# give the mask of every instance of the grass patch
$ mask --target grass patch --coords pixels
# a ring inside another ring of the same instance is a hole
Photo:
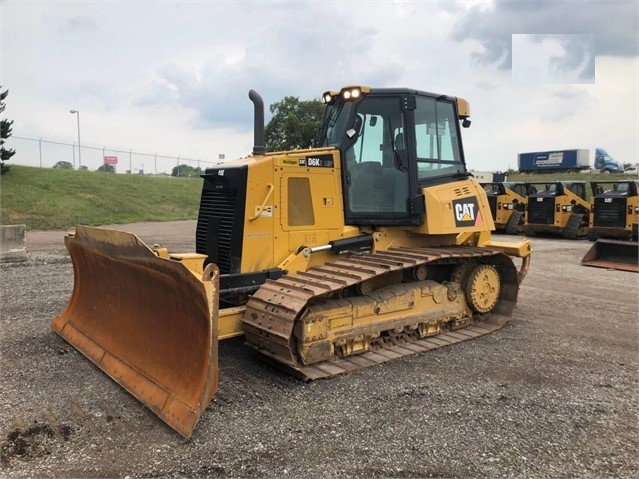
[[[81,223],[96,226],[105,224],[196,219],[203,180],[199,178],[180,178],[161,176],[126,175],[89,171],[50,169],[11,165],[11,169],[0,177],[0,223],[5,224],[25,224],[29,230],[47,230],[69,228]]]
[[[619,181],[636,180],[638,175],[633,175],[621,173],[608,174],[595,172],[589,173],[574,173],[546,174],[530,174],[514,172],[508,175],[508,181],[527,182],[541,182],[564,181],[584,181],[588,182],[593,181]]]
[[[45,230],[69,228],[79,224],[93,225],[118,224],[147,221],[164,221],[196,219],[203,180],[199,178],[179,178],[163,176],[148,176],[115,174],[90,171],[51,169],[11,165],[11,170],[0,177],[0,223],[5,224],[25,224],[29,230]],[[590,174],[568,173],[553,175],[511,173],[509,181],[541,182],[552,181],[608,181],[636,179],[635,175],[617,174]],[[590,186],[586,189],[590,196]]]

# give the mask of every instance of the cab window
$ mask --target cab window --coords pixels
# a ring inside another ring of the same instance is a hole
[[[432,98],[417,97],[415,115],[415,131],[418,179],[424,179],[449,175],[459,172],[465,172],[465,167],[461,158],[457,118],[452,101],[436,100]]]
[[[403,214],[407,213],[407,202],[409,187],[408,168],[404,167],[400,157],[401,149],[405,149],[403,138],[404,124],[404,116],[397,98],[367,97],[357,104],[357,116],[355,123],[357,130],[357,140],[345,150],[345,179],[348,207],[352,213],[361,214],[376,213]]]

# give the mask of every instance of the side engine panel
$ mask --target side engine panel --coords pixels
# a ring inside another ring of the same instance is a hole
[[[419,233],[431,235],[442,235],[472,232],[489,232],[494,230],[494,223],[486,193],[476,181],[469,179],[450,183],[426,187],[423,191],[426,211],[424,224],[417,229]]]

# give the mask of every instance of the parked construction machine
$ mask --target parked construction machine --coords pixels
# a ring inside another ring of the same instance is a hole
[[[248,92],[255,108],[254,147],[250,156],[205,169],[196,233],[196,253],[175,254],[160,246],[150,248],[131,233],[79,225],[65,240],[74,268],[74,287],[68,307],[52,321],[52,328],[182,435],[188,437],[216,391],[218,374],[217,341],[244,334],[248,344],[260,351],[276,365],[306,380],[328,377],[487,334],[503,326],[510,318],[531,259],[530,241],[496,242],[490,238],[494,226],[484,190],[468,175],[459,126],[470,127],[468,103],[464,99],[414,90],[352,86],[323,94],[327,109],[316,148],[283,152],[265,152],[264,107],[260,94]]]
[[[588,231],[590,204],[587,200],[586,185],[585,181],[554,181],[556,182],[533,183],[527,183],[528,193],[524,232],[525,236],[535,236],[539,233],[547,233],[560,235],[568,239],[574,239],[586,237]]]
[[[623,181],[591,181],[592,196],[588,239],[595,242],[582,260],[583,265],[639,272],[639,249],[638,238],[639,212],[639,180],[627,180]]]
[[[496,231],[502,231],[511,235],[521,234],[524,230],[525,220],[526,202],[528,185],[523,182],[492,182],[488,183],[480,182],[486,192],[493,220],[495,225]]]

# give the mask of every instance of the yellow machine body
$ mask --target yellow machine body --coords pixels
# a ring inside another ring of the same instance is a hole
[[[587,200],[586,187],[585,182],[579,181],[568,182],[560,181],[558,182],[536,183],[528,183],[529,193],[527,199],[524,233],[528,236],[534,236],[539,233],[549,233],[563,236],[568,239],[575,239],[587,236],[589,218],[590,204]]]
[[[496,231],[504,232],[508,234],[518,234],[523,232],[525,221],[525,214],[527,198],[527,186],[525,183],[505,182],[482,182],[480,183],[486,192],[488,198],[490,209],[495,225]]]
[[[592,194],[588,237],[592,240],[602,237],[622,239],[637,239],[637,225],[639,221],[639,180],[627,180],[625,181],[591,181]]]
[[[624,181],[591,181],[592,195],[588,239],[595,242],[582,260],[582,264],[610,269],[616,269],[628,271],[639,272],[639,255],[638,238],[639,212],[639,180],[628,180]]]
[[[217,389],[217,341],[244,334],[248,343],[299,377],[314,380],[487,334],[502,326],[512,314],[520,284],[530,264],[530,242],[502,243],[490,239],[494,224],[485,192],[476,181],[449,167],[442,161],[417,160],[409,165],[424,179],[405,190],[398,178],[408,178],[406,153],[397,153],[393,161],[371,165],[366,162],[347,167],[345,159],[351,146],[324,146],[308,150],[268,153],[255,146],[253,155],[206,169],[196,235],[196,253],[176,254],[161,247],[149,248],[132,233],[81,226],[65,240],[74,268],[74,288],[68,307],[52,322],[52,328],[182,435],[188,437]],[[468,124],[469,106],[462,100],[400,89],[381,91],[382,104],[391,95],[400,95],[410,110],[411,96],[442,102],[457,115],[446,129],[457,128],[458,121]],[[359,200],[353,198],[355,173],[374,170],[377,175]],[[372,89],[349,87],[338,92],[327,92],[324,97],[344,96],[335,106],[330,103],[327,109],[344,107],[348,95],[375,95]],[[356,137],[345,123],[344,138]],[[373,131],[378,121],[366,118],[368,127]],[[399,134],[392,146],[402,150]],[[517,270],[512,257],[522,258]],[[433,133],[444,123],[432,124]],[[416,113],[414,129],[421,127]],[[260,130],[256,120],[256,145]]]

